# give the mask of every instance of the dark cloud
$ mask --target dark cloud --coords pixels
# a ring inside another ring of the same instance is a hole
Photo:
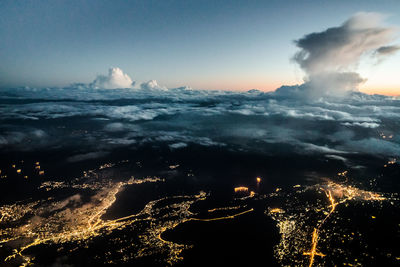
[[[381,56],[380,57],[384,56],[388,56],[392,55],[398,51],[400,50],[400,46],[394,45],[390,46],[383,46],[379,48],[375,51],[377,56]]]
[[[108,152],[102,151],[94,151],[96,152],[92,152],[80,154],[75,155],[68,158],[67,161],[72,162],[77,162],[92,159],[100,158],[105,156],[109,153]]]

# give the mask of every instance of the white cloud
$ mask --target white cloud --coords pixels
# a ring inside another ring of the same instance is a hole
[[[327,158],[337,160],[345,162],[347,162],[347,159],[341,156],[335,155],[331,155],[329,154],[324,156]]]
[[[351,122],[345,122],[347,123],[342,123],[342,125],[349,126],[357,126],[367,128],[375,128],[379,127],[379,124],[378,123],[364,122],[355,122],[349,123]]]
[[[306,151],[317,152],[317,153],[330,154],[344,154],[348,153],[348,152],[341,150],[334,149],[327,146],[328,145],[322,146],[309,143],[304,143],[302,144],[301,144]]]
[[[156,80],[151,80],[147,82],[145,82],[140,85],[141,89],[146,90],[160,90],[164,91],[168,90],[167,88],[163,86],[159,86]]]
[[[125,73],[119,68],[115,67],[116,68],[110,68],[107,76],[103,75],[98,75],[96,79],[89,86],[95,89],[109,89],[128,88],[132,88],[134,84],[134,81]]]

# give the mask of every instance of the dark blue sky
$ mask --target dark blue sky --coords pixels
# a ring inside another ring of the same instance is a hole
[[[120,67],[135,80],[142,81],[157,79],[160,84],[170,87],[186,85],[203,89],[245,89],[258,88],[264,90],[271,90],[283,84],[301,83],[304,74],[289,60],[296,51],[293,41],[308,33],[339,25],[354,13],[361,11],[373,11],[391,15],[387,21],[392,24],[400,25],[400,15],[394,13],[400,9],[400,2],[396,1],[215,1],[30,1],[10,1],[2,0],[0,6],[0,87],[29,86],[64,86],[76,82],[91,82],[98,74],[106,72],[109,67]],[[375,80],[393,80],[395,62],[399,60],[397,56],[378,68]],[[395,86],[397,82],[393,82],[382,87]]]

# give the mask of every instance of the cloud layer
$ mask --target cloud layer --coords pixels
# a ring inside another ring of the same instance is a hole
[[[0,98],[3,103],[0,107],[0,147],[4,150],[25,150],[75,148],[80,152],[70,156],[69,161],[87,160],[104,156],[115,148],[137,147],[143,145],[164,145],[173,150],[183,149],[193,144],[204,146],[217,146],[244,151],[257,151],[263,153],[320,154],[332,159],[345,159],[354,155],[364,154],[387,157],[400,156],[400,137],[396,135],[400,130],[400,101],[390,97],[371,95],[354,92],[344,99],[326,97],[315,101],[301,101],[297,98],[283,97],[275,92],[265,93],[257,91],[241,92],[171,89],[166,91],[158,90],[142,90],[120,89],[100,91],[91,89],[64,88],[66,89],[37,89],[32,93],[32,89],[24,89],[0,91]],[[277,151],[275,146],[281,146]]]

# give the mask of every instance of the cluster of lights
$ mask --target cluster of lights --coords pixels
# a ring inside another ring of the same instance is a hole
[[[393,139],[394,135],[392,134],[387,135],[383,133],[381,133],[379,134],[382,139]]]
[[[242,186],[237,186],[239,187],[235,187],[234,190],[235,194],[239,194],[242,195],[242,197],[241,197],[237,199],[244,200],[250,198],[252,198],[256,196],[256,194],[252,189],[251,191],[248,187]],[[261,177],[256,177],[256,180],[257,190],[259,190],[260,185],[262,181]],[[246,194],[246,196],[244,196],[243,198],[243,194]]]
[[[248,193],[249,191],[248,187],[241,186],[239,187],[235,187],[234,190],[235,193]]]
[[[396,158],[392,158],[394,159],[390,159],[384,166],[385,168],[389,166],[389,165],[393,165],[396,164],[397,160]]]
[[[240,206],[224,207],[222,207],[210,209],[207,211],[210,213],[218,211],[222,211],[235,210],[241,209],[247,206],[242,206],[238,205]]]
[[[0,207],[0,244],[13,247],[16,244],[10,241],[17,240],[24,240],[17,243],[13,253],[5,258],[4,261],[8,262],[13,260],[22,261],[24,265],[30,264],[33,258],[25,254],[26,249],[42,244],[60,244],[77,241],[78,242],[87,241],[94,237],[111,232],[116,229],[120,229],[139,221],[148,220],[153,220],[152,214],[155,212],[151,209],[154,202],[147,205],[140,213],[112,220],[104,220],[102,217],[116,200],[116,195],[126,186],[144,183],[161,182],[164,180],[157,177],[146,177],[148,178],[138,179],[132,178],[124,182],[114,182],[109,180],[80,183],[84,178],[77,179],[73,182],[68,183],[64,182],[48,181],[43,183],[38,188],[48,191],[61,188],[90,189],[94,192],[89,202],[82,201],[80,195],[76,194],[62,200],[56,200],[51,197],[47,199],[29,202],[29,200],[9,205],[4,205]],[[191,197],[197,199],[203,197],[203,195]],[[31,217],[27,222],[22,218]],[[19,225],[13,227],[9,225]]]
[[[336,211],[337,206],[349,201],[383,201],[388,200],[388,197],[378,193],[360,189],[353,186],[326,180],[325,183],[306,188],[293,194],[282,192],[282,196],[287,195],[287,198],[292,200],[285,205],[289,212],[280,208],[269,208],[266,213],[278,222],[277,223],[281,237],[281,241],[275,248],[275,255],[279,262],[284,265],[290,262],[295,265],[303,265],[314,266],[316,257],[322,258],[326,256],[327,252],[321,252],[318,244],[320,239],[329,239],[329,233],[334,233],[336,229],[324,229],[324,225]],[[324,201],[318,201],[314,204],[302,205],[306,204],[302,201],[296,202],[296,195],[308,192],[315,189],[315,192],[322,192],[326,197],[328,204],[324,204]],[[316,222],[318,223],[313,227],[309,224],[310,217],[317,216],[318,213],[325,216]],[[342,172],[337,175],[346,177],[347,172]],[[309,258],[306,264],[301,256]],[[275,191],[271,196],[277,196]],[[351,238],[356,234],[353,232]],[[372,219],[377,218],[372,215]],[[309,246],[309,250],[304,248]],[[314,215],[306,215],[308,214],[316,214]],[[346,238],[345,234],[342,238]]]
[[[115,167],[115,163],[107,163],[105,164],[104,164],[100,166],[99,167],[100,170],[113,167],[114,165]]]
[[[12,164],[11,167],[15,172],[18,175],[22,175],[23,177],[23,178],[27,179],[29,178],[28,175],[23,175],[24,171],[23,169],[15,164]],[[43,175],[45,174],[44,170],[41,170],[40,162],[35,162],[34,167],[35,170],[38,175]],[[0,168],[0,178],[2,178],[4,179],[8,177],[7,174],[2,174],[2,170]],[[25,161],[21,161],[22,164]]]

